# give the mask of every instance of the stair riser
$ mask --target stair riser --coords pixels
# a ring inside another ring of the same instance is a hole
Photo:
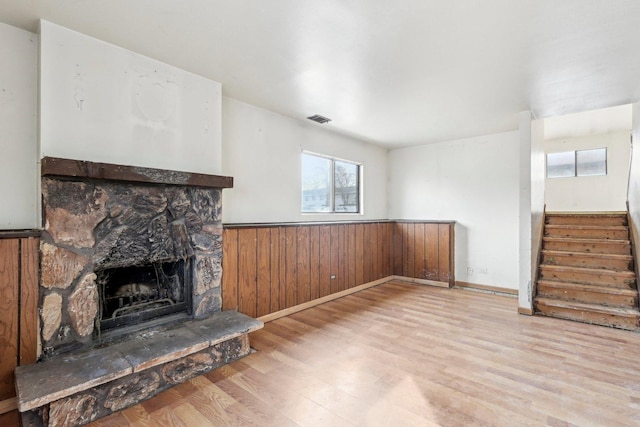
[[[633,262],[629,260],[601,258],[591,256],[552,254],[542,254],[542,263],[546,264],[591,268],[615,270],[622,271],[626,270],[633,271]]]
[[[611,275],[576,272],[572,271],[568,272],[564,271],[558,271],[546,269],[544,265],[540,265],[540,279],[574,283],[589,284],[609,287],[635,289],[635,279],[629,277],[625,275]]]
[[[553,225],[567,225],[590,226],[627,226],[627,220],[626,216],[620,217],[584,217],[562,216],[547,216],[545,222],[546,224]]]
[[[558,229],[545,227],[545,236],[552,237],[578,238],[589,239],[608,239],[625,240],[629,238],[628,230],[624,229],[616,229],[612,230],[608,229]]]
[[[635,308],[639,305],[637,297],[622,295],[608,294],[596,292],[586,292],[581,290],[569,289],[561,289],[553,287],[549,287],[539,284],[537,289],[539,297],[558,299],[566,301],[578,302],[592,304],[602,304],[610,307],[629,308]]]
[[[637,316],[618,316],[588,311],[580,309],[575,309],[559,307],[550,307],[540,304],[536,304],[536,312],[553,317],[583,322],[629,330],[637,330],[640,326]]]
[[[626,243],[588,243],[555,241],[551,242],[548,241],[543,244],[544,249],[552,250],[576,252],[615,254],[624,255],[630,255],[631,253],[630,245]]]

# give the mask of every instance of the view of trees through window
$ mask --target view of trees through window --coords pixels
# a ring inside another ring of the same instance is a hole
[[[360,165],[352,162],[306,153],[302,153],[302,212],[309,213],[358,213],[360,209]]]

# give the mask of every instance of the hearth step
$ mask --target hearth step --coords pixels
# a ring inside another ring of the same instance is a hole
[[[18,367],[15,372],[18,406],[24,426],[83,425],[147,399],[166,389],[247,355],[250,351],[248,333],[264,327],[262,322],[234,311],[223,311],[215,314],[204,320],[192,320],[176,326],[139,332],[125,341],[75,354],[60,355],[40,363]]]
[[[564,301],[547,298],[536,298],[535,303],[535,312],[542,315],[594,324],[636,331],[640,330],[640,313],[637,309],[606,307],[601,305]]]

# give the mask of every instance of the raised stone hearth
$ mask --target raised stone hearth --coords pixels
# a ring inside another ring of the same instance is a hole
[[[154,396],[166,389],[247,355],[250,351],[248,333],[262,327],[262,322],[233,311],[226,311],[215,314],[204,320],[194,320],[131,335],[127,340],[105,347],[101,347],[71,354],[55,356],[41,363],[18,367],[16,371],[16,386],[18,397],[18,408],[22,413],[24,426],[76,426],[85,424]]]
[[[52,158],[44,158],[42,164],[43,230],[41,240],[41,275],[39,293],[40,337],[43,351],[38,364],[18,367],[15,374],[19,409],[23,416],[23,425],[38,426],[71,426],[84,424],[147,399],[165,389],[246,355],[249,351],[248,333],[263,326],[261,322],[236,312],[222,312],[221,284],[222,258],[221,189],[232,187],[232,178],[218,176]]]

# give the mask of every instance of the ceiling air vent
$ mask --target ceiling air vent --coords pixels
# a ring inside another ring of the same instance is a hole
[[[306,118],[308,119],[318,123],[323,124],[327,123],[331,121],[332,120],[328,118],[320,115],[315,114]]]

